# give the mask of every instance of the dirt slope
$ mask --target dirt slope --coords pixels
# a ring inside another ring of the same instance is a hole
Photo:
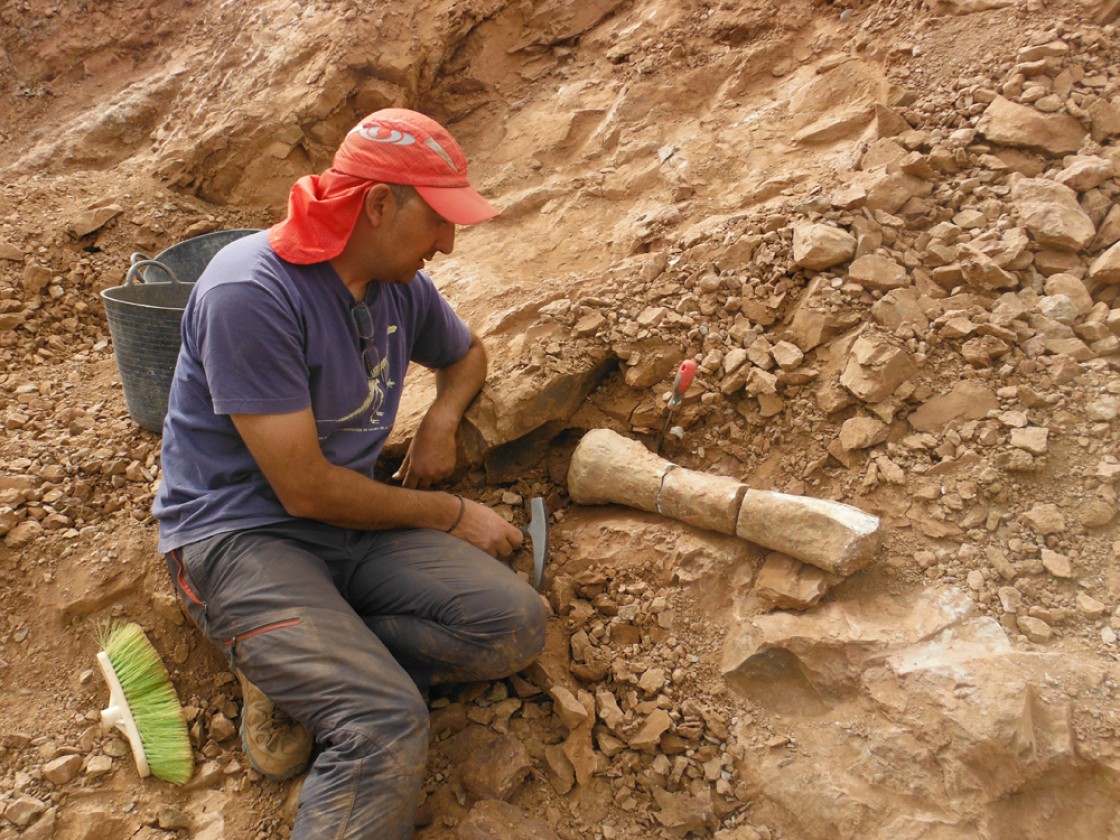
[[[818,3],[642,0],[413,2],[0,2],[0,572],[0,838],[287,837],[299,785],[260,781],[233,738],[240,702],[235,682],[172,599],[149,511],[159,474],[159,439],[129,418],[99,291],[121,284],[132,253],[152,254],[206,231],[272,224],[295,177],[326,166],[339,137],[364,113],[392,104],[419,108],[448,123],[468,151],[476,184],[505,210],[493,223],[460,232],[456,252],[432,266],[439,285],[490,345],[493,373],[464,436],[465,468],[457,488],[524,522],[524,500],[545,494],[556,514],[546,595],[554,611],[546,657],[523,677],[434,699],[432,761],[419,837],[1027,838],[1120,836],[1120,612],[1120,424],[1120,209],[1120,68],[1114,3],[971,0]],[[872,564],[799,609],[776,609],[765,593],[764,548],[623,508],[571,505],[566,490],[567,461],[582,431],[601,425],[652,442],[676,365],[688,356],[701,366],[664,453],[679,464],[764,488],[849,502],[882,517],[889,536]],[[107,694],[94,670],[95,625],[110,615],[140,621],[164,656],[190,717],[200,771],[187,790],[137,778],[123,742],[97,725]],[[395,452],[428,392],[418,376]],[[852,242],[841,258],[820,256],[818,237]]]

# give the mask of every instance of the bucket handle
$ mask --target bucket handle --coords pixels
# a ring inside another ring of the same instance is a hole
[[[131,263],[125,278],[124,285],[131,285],[134,277],[137,277],[140,281],[144,281],[145,273],[140,270],[148,266],[157,267],[165,273],[172,283],[178,284],[180,282],[172,269],[165,264],[155,259],[152,259],[141,253],[133,253],[131,256]]]

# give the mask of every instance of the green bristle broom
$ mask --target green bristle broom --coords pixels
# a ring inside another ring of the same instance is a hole
[[[185,720],[177,694],[162,660],[140,626],[134,623],[116,622],[100,626],[98,636],[102,649],[96,657],[110,691],[110,705],[100,713],[105,726],[119,728],[129,740],[139,775],[144,778],[150,775],[180,785],[189,780],[193,772],[194,760]]]

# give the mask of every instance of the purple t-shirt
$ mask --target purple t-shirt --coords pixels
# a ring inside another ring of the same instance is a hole
[[[160,522],[159,550],[164,552],[221,533],[283,521],[290,518],[238,434],[229,414],[284,414],[312,407],[323,454],[333,463],[370,476],[397,414],[404,377],[410,360],[435,369],[460,361],[470,347],[471,332],[440,294],[427,274],[418,271],[410,284],[369,283],[365,299],[374,324],[370,341],[363,340],[349,314],[355,299],[328,262],[302,266],[285,262],[269,247],[266,231],[234,241],[215,256],[199,279],[183,314],[182,343],[169,399],[162,440],[162,479],[152,512]]]

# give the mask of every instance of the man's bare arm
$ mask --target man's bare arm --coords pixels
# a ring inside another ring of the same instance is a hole
[[[319,447],[313,413],[309,408],[295,413],[275,415],[231,415],[235,426],[287,512],[294,517],[308,518],[343,527],[373,530],[397,528],[430,528],[444,531],[454,522],[459,510],[459,500],[449,493],[424,491],[386,485],[328,461]],[[453,533],[494,556],[506,556],[522,542],[522,533],[487,507],[468,500],[464,506],[464,515]]]
[[[436,397],[414,435],[405,458],[394,477],[402,482],[404,487],[424,489],[452,474],[456,462],[455,433],[466,409],[485,381],[487,362],[485,350],[479,338],[472,334],[472,342],[463,358],[451,365],[436,371]]]

